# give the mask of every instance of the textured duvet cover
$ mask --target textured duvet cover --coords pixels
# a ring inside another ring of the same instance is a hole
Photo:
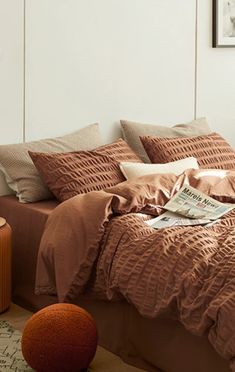
[[[223,217],[211,227],[178,227],[154,230],[145,223],[150,214],[155,215],[161,213],[163,206],[179,189],[184,184],[189,184],[218,200],[231,203],[235,202],[235,172],[212,170],[187,170],[179,176],[171,175],[151,175],[124,182],[105,191],[93,192],[75,197],[59,205],[49,217],[41,242],[38,259],[36,285],[36,294],[57,294],[59,301],[72,302],[82,293],[91,288],[98,298],[104,296],[111,300],[125,299],[134,305],[142,316],[153,318],[165,312],[174,314],[185,327],[194,334],[201,335],[207,334],[210,342],[220,355],[230,360],[231,369],[235,372],[235,209]]]

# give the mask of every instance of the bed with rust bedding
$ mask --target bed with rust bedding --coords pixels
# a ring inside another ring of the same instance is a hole
[[[235,209],[211,227],[177,227],[166,229],[154,230],[143,221],[151,214],[155,215],[159,213],[164,205],[183,184],[188,184],[221,201],[232,203],[235,201],[235,172],[216,170],[187,170],[179,176],[171,175],[150,175],[124,182],[106,190],[76,196],[59,205],[49,216],[41,241],[37,265],[36,288],[37,294],[56,295],[60,301],[74,302],[86,292],[101,300],[108,299],[113,302],[125,300],[144,318],[154,320],[166,314],[168,318],[178,320],[188,331],[194,335],[208,338],[209,342],[220,356],[229,362],[231,370],[235,371],[235,264]],[[218,371],[230,370],[224,364]],[[215,371],[215,367],[206,371]]]

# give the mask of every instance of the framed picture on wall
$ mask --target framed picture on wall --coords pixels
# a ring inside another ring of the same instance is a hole
[[[235,47],[235,0],[213,0],[213,47]]]

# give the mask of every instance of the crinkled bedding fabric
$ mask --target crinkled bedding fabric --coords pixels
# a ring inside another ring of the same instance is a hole
[[[235,184],[235,172],[216,171],[216,173],[192,170],[184,172],[182,176],[147,176],[120,184],[107,191],[93,192],[75,197],[61,204],[49,217],[41,243],[38,260],[36,294],[57,294],[60,301],[72,301],[86,290],[88,282],[98,296],[105,296],[112,300],[116,300],[121,297],[132,303],[143,316],[153,318],[166,311],[172,312],[188,330],[197,335],[207,334],[210,342],[219,354],[230,361],[231,369],[235,371],[235,229],[235,209],[211,227],[178,227],[155,230],[145,224],[146,215],[137,212],[149,210],[156,214],[165,203],[185,182],[218,199],[233,202],[235,195],[233,188]]]

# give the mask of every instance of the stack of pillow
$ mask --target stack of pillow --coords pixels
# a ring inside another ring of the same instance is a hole
[[[68,135],[56,138],[11,145],[0,145],[0,170],[3,172],[8,185],[16,194],[20,202],[34,202],[55,197],[61,202],[78,194],[109,188],[127,179],[152,173],[172,173],[179,174],[189,168],[210,168],[235,169],[235,152],[225,140],[219,135],[211,131],[204,117],[185,124],[180,124],[171,128],[162,126],[136,123],[122,120],[121,126],[124,139],[119,139],[110,144],[102,145],[98,124],[93,124]]]
[[[107,188],[125,180],[120,170],[119,165],[121,161],[137,162],[141,160],[127,144],[124,140],[120,139],[109,145],[101,146],[101,139],[98,124],[93,124],[68,135],[61,137],[11,145],[4,145],[0,146],[0,168],[4,174],[9,187],[15,192],[20,202],[26,203],[49,199],[55,196],[59,201],[63,201],[80,193]]]
[[[143,165],[123,163],[121,165],[122,172],[127,178],[152,173],[171,173],[179,174],[188,168],[202,168],[235,170],[235,152],[227,142],[218,133],[212,133],[210,128],[205,118],[201,118],[188,123],[175,125],[173,128],[155,125],[145,124],[121,120],[121,124],[124,138],[145,163],[154,163],[149,165],[145,164]]]

